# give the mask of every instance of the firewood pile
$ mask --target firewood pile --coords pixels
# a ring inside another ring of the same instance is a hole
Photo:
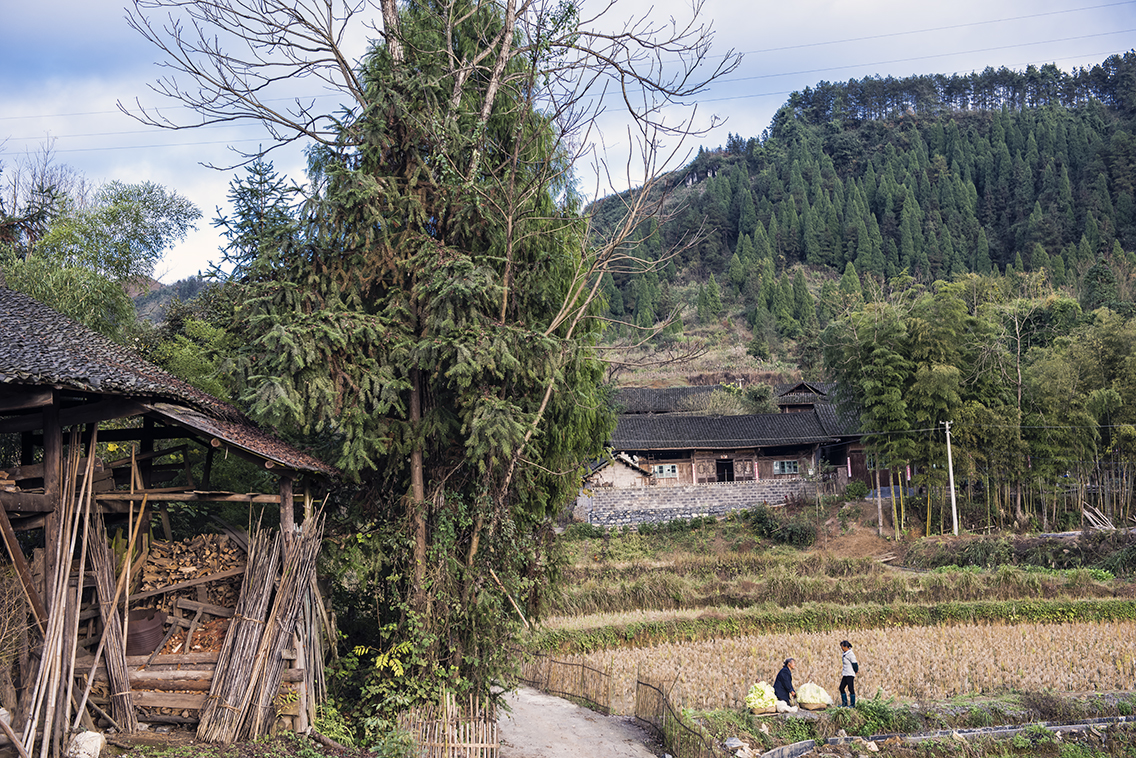
[[[244,568],[246,557],[243,549],[228,535],[206,534],[180,541],[152,541],[149,546],[149,553],[141,571],[141,582],[136,591],[144,594]],[[237,574],[159,594],[154,598],[152,606],[170,615],[179,616],[176,603],[180,599],[187,599],[229,609],[235,608],[242,576]],[[204,598],[196,587],[204,586]]]

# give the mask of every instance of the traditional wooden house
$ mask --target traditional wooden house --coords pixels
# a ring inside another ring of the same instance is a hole
[[[624,415],[619,417],[612,438],[613,449],[637,457],[641,466],[652,471],[657,486],[670,486],[799,477],[812,471],[818,463],[822,446],[836,442],[823,428],[816,413],[794,413],[729,416],[643,415]]]
[[[717,387],[630,388],[619,391],[616,401],[619,413],[611,442],[612,450],[650,472],[650,477],[621,476],[607,486],[670,486],[795,478],[810,475],[823,465],[847,474],[850,455],[863,469],[863,454],[855,424],[839,416],[832,397],[833,384],[799,382],[775,387],[774,397],[779,413],[747,415],[711,415],[697,410]]]
[[[305,730],[322,691],[322,662],[319,651],[319,600],[310,577],[321,537],[314,490],[334,478],[335,468],[261,430],[234,407],[192,387],[109,340],[28,297],[0,287],[0,530],[31,620],[15,664],[0,671],[0,704],[12,711],[25,747],[40,737],[55,750],[72,725],[111,724],[129,733],[138,721],[199,724],[199,736],[223,742],[282,727]],[[190,504],[202,511],[218,501],[280,508],[279,536],[214,524],[215,535],[180,567],[171,558],[169,526],[151,541],[151,523],[160,524],[167,504]],[[221,455],[242,457],[275,476],[275,491],[248,493],[215,491],[211,481],[213,464]],[[221,621],[229,630],[212,630],[222,649],[197,652],[211,620]],[[124,533],[116,552],[109,546],[103,524],[117,519]],[[175,635],[185,635],[178,654],[165,654],[162,647]],[[198,466],[189,465],[191,448],[203,451]]]

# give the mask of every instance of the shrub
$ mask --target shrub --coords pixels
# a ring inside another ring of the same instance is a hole
[[[775,536],[776,540],[800,549],[806,548],[812,545],[817,540],[817,530],[815,525],[805,517],[799,517],[783,523]]]
[[[567,527],[561,536],[563,539],[571,541],[589,539],[601,539],[606,536],[607,530],[603,527],[587,523],[573,523]]]
[[[861,500],[865,499],[868,493],[869,489],[867,484],[858,480],[850,481],[846,487],[844,496],[846,500]]]
[[[816,738],[815,722],[810,719],[787,717],[773,728],[774,735],[780,740],[786,743],[796,743]]]
[[[876,734],[898,732],[908,733],[918,731],[921,727],[920,718],[907,706],[894,707],[894,698],[886,700],[878,697],[872,698],[862,698],[856,703],[856,708],[864,719],[864,723],[859,731],[860,736],[870,736]]]
[[[743,518],[757,536],[782,544],[786,544],[798,548],[808,547],[816,541],[817,533],[815,525],[805,516],[784,520],[763,504],[743,512]]]

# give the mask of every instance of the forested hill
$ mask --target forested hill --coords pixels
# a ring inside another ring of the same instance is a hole
[[[700,317],[714,314],[706,299],[719,295],[746,315],[750,325],[793,337],[808,309],[792,298],[789,274],[804,265],[814,297],[826,277],[830,288],[851,263],[858,274],[887,280],[905,271],[922,283],[970,272],[986,274],[1045,270],[1051,283],[1081,296],[1094,263],[1105,260],[1114,275],[1124,276],[1136,250],[1136,53],[1131,52],[1067,74],[1050,65],[1021,72],[989,69],[979,74],[824,82],[792,95],[760,137],[729,136],[726,147],[700,151],[696,159],[671,177],[673,215],[648,233],[638,255],[654,260],[701,228],[703,239],[656,273],[612,277],[605,283],[612,314],[643,325],[659,317],[697,285]],[[618,202],[598,206],[600,226],[615,220]],[[823,320],[823,301],[814,304]]]

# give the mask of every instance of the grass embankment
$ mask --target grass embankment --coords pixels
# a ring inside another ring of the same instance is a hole
[[[1075,540],[988,538],[952,540],[933,539],[911,543],[879,542],[878,548],[896,563],[906,559],[935,570],[903,571],[869,556],[838,556],[817,547],[805,551],[771,545],[755,536],[745,517],[718,522],[699,521],[692,527],[663,529],[652,535],[614,531],[602,537],[567,535],[564,579],[545,626],[530,639],[533,648],[562,652],[585,652],[620,646],[637,646],[792,630],[811,631],[970,623],[1113,621],[1136,619],[1136,583],[1097,566],[1109,564],[1126,571],[1135,551],[1130,541],[1111,544],[1096,534]],[[840,536],[857,528],[834,518],[839,528],[826,542],[839,548]],[[1070,568],[1049,568],[1056,552]],[[595,535],[594,529],[576,528],[576,534]]]

